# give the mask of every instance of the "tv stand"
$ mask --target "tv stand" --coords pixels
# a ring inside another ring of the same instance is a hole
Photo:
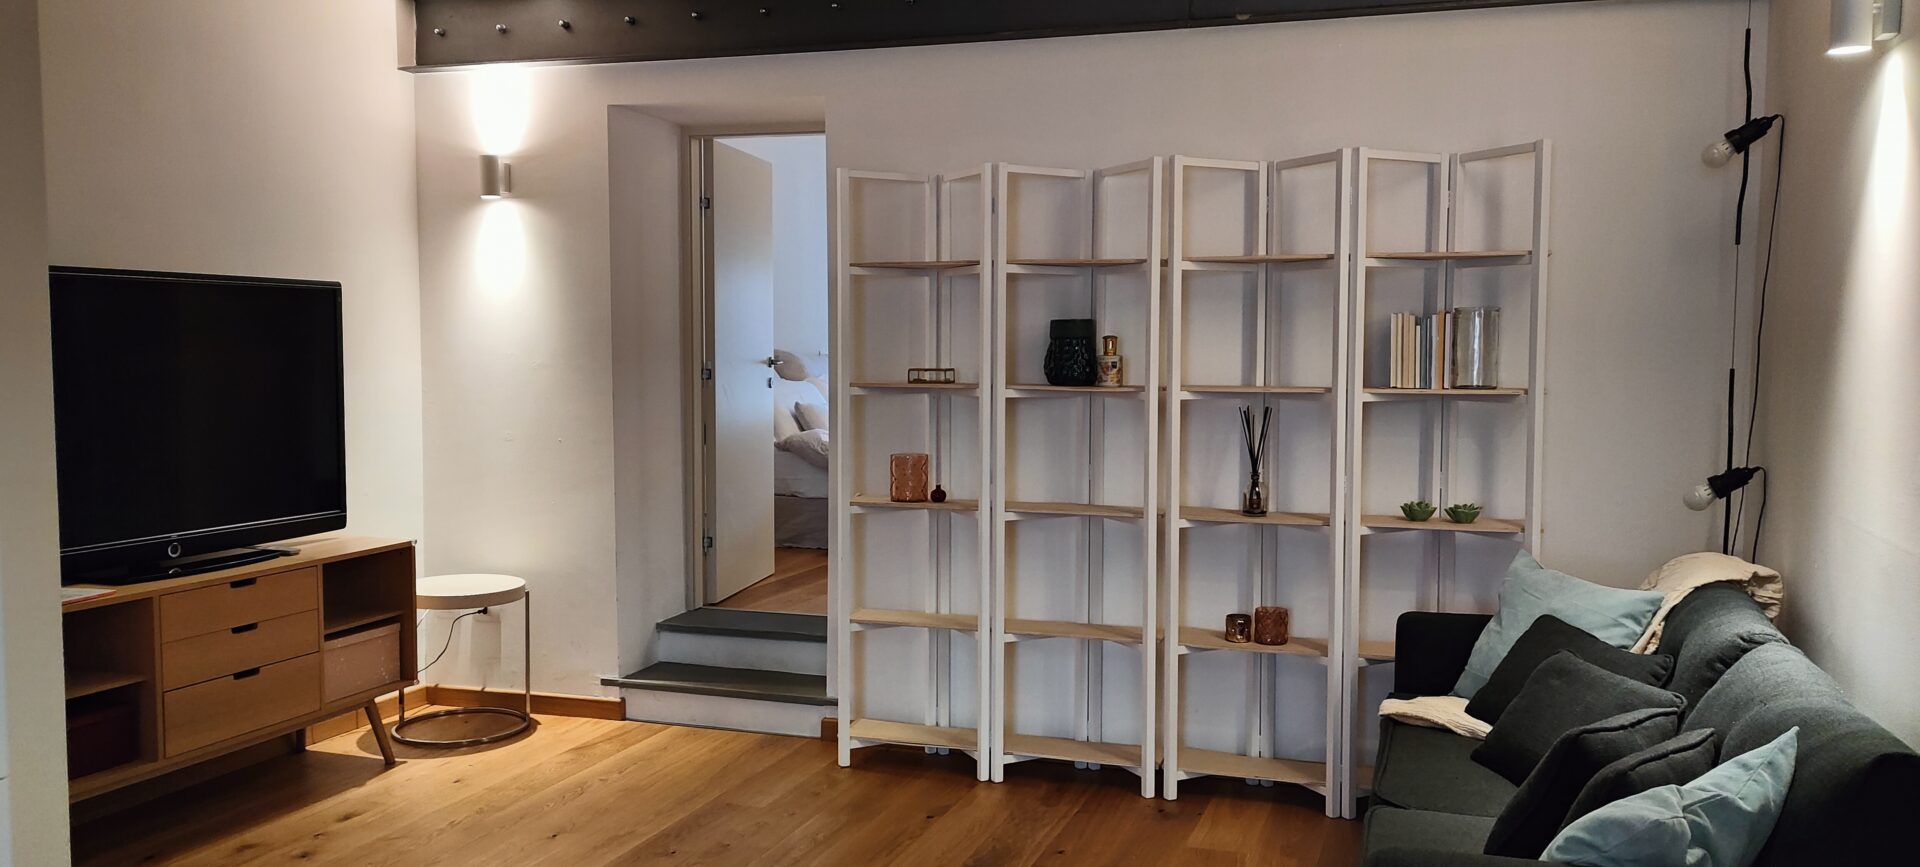
[[[109,593],[63,605],[70,800],[79,800],[140,782],[288,734],[341,714],[367,712],[384,759],[392,764],[391,745],[373,702],[414,682],[417,676],[415,604],[416,559],[413,542],[330,536],[304,539],[297,554],[257,550],[243,552],[257,562],[220,568],[199,560],[210,571],[118,586]]]
[[[112,571],[81,576],[75,583],[111,586],[124,586],[152,581],[198,575],[210,572],[250,565],[281,557],[297,555],[300,549],[262,546],[229,549],[135,565]]]

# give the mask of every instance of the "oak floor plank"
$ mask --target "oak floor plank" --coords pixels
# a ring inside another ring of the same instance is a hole
[[[1025,762],[1002,784],[978,783],[971,758],[898,747],[856,751],[852,769],[837,767],[833,742],[625,722],[544,717],[533,734],[500,744],[441,751],[400,747],[400,765],[384,769],[369,732],[359,731],[202,783],[155,802],[86,821],[74,829],[75,864],[256,865],[296,863],[386,867],[449,865],[807,865],[1047,865],[1168,864],[1247,867],[1347,867],[1357,862],[1360,823],[1324,818],[1320,798],[1296,787],[1252,788],[1232,779],[1187,780],[1177,802],[1138,797],[1138,778],[1122,770],[1082,771],[1060,762]]]

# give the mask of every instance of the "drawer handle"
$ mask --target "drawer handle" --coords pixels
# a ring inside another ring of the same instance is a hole
[[[244,578],[229,583],[229,587],[235,589],[253,586],[257,584],[258,578]]]
[[[260,667],[253,668],[238,672],[232,675],[232,679],[237,680],[242,680],[257,676],[261,671]]]
[[[256,622],[233,627],[230,631],[233,634],[241,634],[253,631],[259,627],[259,623]]]

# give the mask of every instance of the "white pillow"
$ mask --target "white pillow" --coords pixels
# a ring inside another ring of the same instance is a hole
[[[828,408],[825,403],[815,403],[802,401],[795,404],[794,409],[794,414],[802,429],[808,431],[819,430],[823,431],[830,429],[830,416]]]
[[[828,430],[820,429],[799,432],[781,440],[780,447],[814,466],[824,469],[828,467],[830,442]]]
[[[798,433],[802,430],[789,405],[784,405],[777,402],[773,409],[774,417],[774,440],[777,445],[791,435]]]

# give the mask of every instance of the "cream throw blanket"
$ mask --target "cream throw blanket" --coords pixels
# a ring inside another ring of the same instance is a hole
[[[1657,650],[1666,618],[1673,608],[1696,588],[1725,581],[1739,582],[1770,620],[1777,618],[1783,597],[1782,576],[1775,570],[1720,553],[1700,552],[1674,558],[1653,572],[1639,589],[1666,594],[1646,630],[1631,649],[1635,653],[1652,653]],[[1413,725],[1445,729],[1469,738],[1484,739],[1492,726],[1465,713],[1467,699],[1454,696],[1425,696],[1405,700],[1389,699],[1382,702],[1379,715]]]
[[[1637,653],[1653,653],[1658,648],[1665,620],[1672,609],[1692,591],[1708,584],[1726,581],[1738,582],[1759,605],[1769,621],[1778,617],[1783,597],[1783,579],[1776,570],[1721,553],[1699,552],[1675,558],[1656,570],[1643,583],[1639,589],[1664,593],[1665,597],[1646,631],[1631,649]]]

